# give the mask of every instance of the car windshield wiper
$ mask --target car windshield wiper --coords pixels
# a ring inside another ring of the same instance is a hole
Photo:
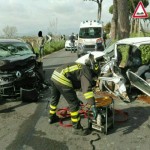
[[[34,53],[24,53],[24,55],[32,54]]]
[[[20,55],[21,56],[31,54],[33,53],[13,53],[12,51],[11,55]]]
[[[21,56],[25,54],[13,53],[11,53],[11,56],[17,55]]]

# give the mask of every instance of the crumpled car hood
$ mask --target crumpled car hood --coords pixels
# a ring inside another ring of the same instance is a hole
[[[36,59],[36,55],[34,54],[27,54],[25,55],[14,55],[0,59],[0,71],[13,71],[27,68],[28,67],[33,65],[34,64],[35,64]]]

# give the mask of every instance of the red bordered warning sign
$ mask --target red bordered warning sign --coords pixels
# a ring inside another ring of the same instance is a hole
[[[147,14],[143,4],[142,1],[140,1],[137,6],[135,10],[133,16],[132,14],[132,18],[148,18],[148,14]]]

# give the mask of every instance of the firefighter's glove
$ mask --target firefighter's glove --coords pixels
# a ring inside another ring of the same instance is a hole
[[[92,109],[94,119],[96,119],[98,114],[98,111],[95,105],[92,105],[91,107],[91,111]]]

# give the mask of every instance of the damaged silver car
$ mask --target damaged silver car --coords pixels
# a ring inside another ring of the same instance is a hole
[[[31,44],[25,42],[21,40],[15,39],[0,39],[0,97],[5,98],[9,97],[10,98],[19,96],[20,98],[21,96],[22,101],[37,101],[39,97],[39,93],[42,87],[42,84],[44,80],[44,76],[43,67],[42,63],[37,61],[37,55],[31,45]]]
[[[104,56],[107,61],[106,62],[102,69],[103,77],[99,77],[102,82],[101,88],[102,88],[104,84],[106,88],[112,92],[113,92],[122,96],[124,100],[126,100],[130,102],[131,97],[135,94],[141,94],[143,93],[149,96],[150,96],[150,82],[149,84],[150,78],[150,37],[136,37],[132,38],[128,38],[120,40],[113,44],[109,47],[104,50],[105,55]],[[117,83],[117,89],[115,85],[112,91],[109,89],[108,82],[113,78],[111,77],[119,79],[120,78]],[[133,92],[134,88],[135,87],[140,91]],[[144,75],[147,74],[147,76]],[[143,68],[145,67],[146,69]],[[139,92],[141,91],[142,93]]]
[[[102,52],[99,51],[95,52],[91,52],[96,60],[99,60],[101,68],[101,72],[99,76],[99,87],[100,91],[106,91],[115,95],[125,102],[131,102],[132,98],[136,97],[139,94],[145,94],[149,96],[150,96],[150,37],[135,37],[133,38],[128,38],[120,40],[119,40],[108,47]],[[86,60],[87,59],[89,54],[87,54],[75,60],[78,63],[85,64]]]

